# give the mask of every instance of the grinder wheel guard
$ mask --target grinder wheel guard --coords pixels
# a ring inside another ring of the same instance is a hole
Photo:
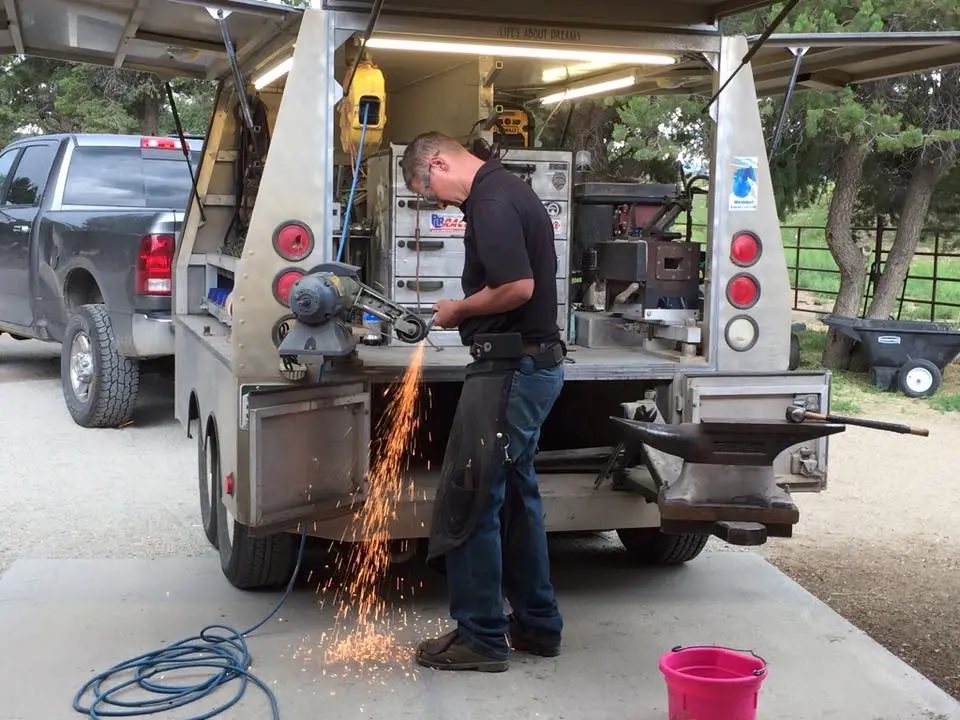
[[[480,363],[468,367],[447,444],[434,504],[427,559],[434,560],[458,546],[470,536],[485,505],[489,500],[491,487],[498,473],[503,471],[506,460],[507,427],[506,420],[507,401],[513,384],[515,370],[486,369],[487,363]]]

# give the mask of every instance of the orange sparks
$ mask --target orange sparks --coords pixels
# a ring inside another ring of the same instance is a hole
[[[334,641],[325,654],[326,661],[339,663],[353,661],[361,664],[404,660],[409,657],[409,651],[397,646],[392,635],[382,631],[391,624],[385,601],[380,592],[390,564],[390,522],[396,515],[396,506],[407,486],[402,477],[410,458],[414,437],[419,424],[418,403],[420,397],[424,346],[421,342],[416,346],[411,361],[393,395],[377,429],[377,436],[383,439],[370,451],[373,462],[367,478],[368,492],[363,508],[354,518],[352,534],[363,541],[354,543],[346,560],[346,582],[339,592]],[[339,638],[341,624],[351,615],[354,628],[344,639]]]

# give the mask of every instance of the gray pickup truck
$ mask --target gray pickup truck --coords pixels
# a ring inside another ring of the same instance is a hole
[[[117,427],[132,419],[139,389],[141,360],[173,356],[171,313],[172,268],[175,245],[192,188],[191,166],[197,168],[203,140],[187,139],[187,155],[178,138],[129,135],[66,134],[26,137],[6,146],[0,154],[0,330],[14,337],[61,343],[61,382],[66,405],[75,422],[83,427]]]

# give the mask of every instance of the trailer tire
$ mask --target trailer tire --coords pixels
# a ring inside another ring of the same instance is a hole
[[[135,410],[140,380],[140,370],[138,362],[119,353],[109,314],[102,304],[85,304],[69,317],[61,348],[61,386],[66,406],[73,420],[80,426],[90,428],[118,427],[129,421]]]
[[[206,537],[213,547],[217,549],[219,542],[217,527],[217,515],[216,506],[219,501],[218,487],[220,480],[220,457],[219,446],[215,422],[211,419],[207,428],[198,433],[198,474],[201,520],[203,530]]]
[[[795,332],[791,332],[790,347],[788,370],[793,371],[797,370],[799,368],[801,360],[801,347],[799,335]]]
[[[667,566],[682,564],[694,559],[701,553],[709,539],[709,535],[689,533],[679,534],[665,534],[658,528],[631,528],[617,530],[617,534],[629,557],[646,565]]]
[[[258,537],[252,536],[246,526],[236,522],[229,514],[220,496],[223,480],[217,484],[216,497],[218,546],[223,574],[233,586],[242,590],[266,589],[283,585],[288,582],[296,564],[297,537],[287,533]],[[232,537],[229,529],[232,524]]]
[[[935,364],[925,359],[914,359],[908,361],[901,366],[898,373],[898,383],[901,390],[907,397],[916,398],[928,397],[934,395],[942,382],[942,374]]]

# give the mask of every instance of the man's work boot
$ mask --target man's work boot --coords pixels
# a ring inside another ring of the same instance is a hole
[[[474,648],[460,635],[458,630],[454,630],[438,638],[426,640],[420,643],[417,649],[416,658],[417,663],[423,666],[440,670],[469,670],[483,672],[502,672],[508,670],[508,661],[482,652]]]
[[[543,657],[557,657],[560,653],[560,642],[546,641],[525,630],[521,626],[519,621],[514,614],[510,614],[508,618],[509,624],[509,635],[511,647],[518,652],[523,652]]]

